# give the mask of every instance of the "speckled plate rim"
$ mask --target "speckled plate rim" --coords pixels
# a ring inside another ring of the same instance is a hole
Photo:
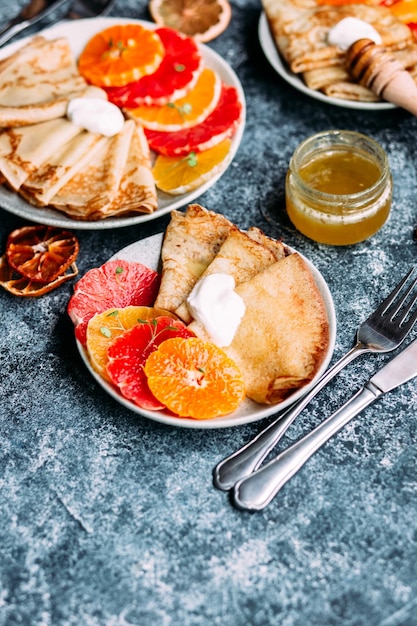
[[[258,35],[261,47],[267,59],[278,74],[287,82],[298,90],[315,99],[344,108],[376,111],[397,108],[394,104],[386,102],[374,103],[350,101],[328,96],[319,91],[310,89],[299,76],[290,71],[278,52],[270,30],[265,12],[262,12],[259,20],[258,29]]]
[[[157,219],[176,209],[180,208],[193,201],[214,185],[225,173],[232,161],[240,145],[244,131],[246,116],[246,104],[243,88],[236,74],[227,62],[216,52],[204,44],[199,44],[205,64],[209,67],[218,72],[223,82],[236,88],[243,108],[242,113],[242,120],[232,138],[231,148],[228,157],[215,176],[196,189],[186,194],[174,196],[158,191],[158,208],[154,213],[128,216],[113,217],[98,221],[88,221],[73,219],[53,208],[40,208],[32,206],[17,194],[0,185],[0,207],[10,213],[33,222],[62,228],[84,230],[103,230],[131,226]],[[78,57],[88,40],[96,33],[115,24],[134,23],[153,29],[158,27],[155,23],[129,18],[105,17],[68,21],[63,21],[36,34],[50,39],[61,36],[68,37],[74,55]],[[0,50],[0,59],[4,58],[32,39],[31,35],[5,47]]]
[[[319,371],[312,381],[289,398],[277,405],[261,405],[247,399],[242,404],[236,411],[226,416],[207,420],[199,420],[175,417],[163,411],[149,411],[141,408],[121,396],[113,386],[103,379],[93,368],[89,360],[87,352],[78,340],[77,346],[83,361],[89,372],[102,388],[112,397],[123,406],[140,415],[161,423],[171,426],[199,429],[214,429],[238,426],[257,421],[274,414],[288,407],[305,394],[325,371],[332,357],[336,338],[336,316],[333,300],[329,289],[323,277],[316,267],[305,257],[300,253],[310,268],[324,301],[329,321],[329,344],[326,356]],[[160,270],[160,255],[163,238],[163,232],[130,244],[113,255],[110,260],[116,259],[140,262],[155,270]]]

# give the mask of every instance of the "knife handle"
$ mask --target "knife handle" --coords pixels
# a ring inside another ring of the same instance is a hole
[[[274,459],[263,467],[237,483],[233,491],[233,501],[238,508],[253,511],[261,510],[266,507],[285,484],[307,461],[316,451],[355,416],[380,396],[382,392],[371,384],[367,384],[339,409],[307,435],[294,444],[288,447]]]

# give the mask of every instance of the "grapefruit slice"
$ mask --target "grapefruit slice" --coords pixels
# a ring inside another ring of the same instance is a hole
[[[138,306],[152,306],[159,289],[160,274],[140,263],[122,260],[113,260],[107,262],[100,267],[91,269],[75,284],[74,292],[69,301],[67,311],[75,326],[75,335],[82,345],[86,346],[86,334],[88,321],[95,315],[113,307],[120,308],[131,305]]]
[[[107,352],[109,345],[126,330],[146,320],[162,316],[170,317],[173,319],[178,319],[173,313],[152,307],[140,306],[128,306],[123,308],[112,308],[93,316],[88,323],[87,327],[86,342],[86,347],[90,361],[94,369],[104,378],[108,380],[106,370],[106,366],[108,361]]]
[[[87,81],[97,86],[122,86],[139,79],[146,74],[152,74],[159,66],[164,56],[164,47],[159,37],[155,31],[136,24],[118,24],[110,27],[98,33],[91,38],[81,53],[78,63],[78,67],[81,74]]]
[[[154,73],[122,87],[105,87],[109,101],[121,108],[133,108],[143,105],[163,105],[170,101],[185,97],[187,92],[194,87],[202,68],[203,63],[201,54],[195,41],[191,38],[181,34],[170,28],[160,28],[155,31],[159,36],[165,48],[165,55],[160,65]]]
[[[192,152],[201,152],[214,146],[233,135],[241,121],[243,108],[236,88],[231,86],[223,85],[219,103],[212,113],[201,123],[189,129],[182,130],[172,133],[161,132],[152,130],[144,130],[151,150],[167,156],[184,156]]]
[[[144,128],[168,132],[176,131],[194,126],[204,120],[217,106],[221,93],[222,83],[218,73],[209,68],[204,68],[200,74],[194,87],[189,91],[185,97],[170,101],[162,106],[150,105],[145,105],[132,109],[124,109],[127,114],[141,123]]]
[[[159,155],[156,159],[153,169],[153,173],[156,185],[160,190],[172,195],[180,195],[188,192],[202,185],[224,170],[230,158],[230,153],[231,143],[230,139],[225,139],[220,143],[209,149],[199,153],[193,152],[183,157],[171,157],[163,155]]]
[[[190,337],[194,336],[182,321],[173,319],[169,317],[162,316],[150,320],[146,320],[134,326],[115,339],[110,345],[107,352],[108,359],[107,368],[107,373],[111,381],[119,390],[122,395],[142,408],[150,410],[159,410],[165,408],[164,404],[157,400],[150,391],[143,367],[148,357],[161,343],[170,338],[177,337]]]
[[[172,27],[187,35],[192,36],[197,40],[203,42],[209,41],[220,35],[227,27],[231,18],[231,7],[228,0],[150,0],[149,5],[149,9],[152,17],[157,24]]]
[[[174,413],[182,417],[190,417],[196,419],[210,419],[230,413],[238,407],[245,395],[245,386],[239,367],[220,348],[199,338],[186,338],[176,337],[163,342],[158,349],[152,352],[146,361],[144,370],[150,390],[158,400]]]

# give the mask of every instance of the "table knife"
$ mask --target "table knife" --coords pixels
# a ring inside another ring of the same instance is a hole
[[[67,4],[69,0],[30,0],[28,4],[24,6],[17,16],[12,19],[0,28],[0,45],[2,45],[8,41],[14,36],[23,30],[33,25],[44,18],[50,13],[58,8],[62,5]]]
[[[382,395],[409,381],[417,375],[417,339],[416,339],[378,371],[358,392],[339,409],[303,438],[287,448],[274,459],[247,477],[237,482],[233,490],[233,502],[239,508],[253,511],[260,510],[266,507],[285,484],[307,461],[317,450],[353,418]]]

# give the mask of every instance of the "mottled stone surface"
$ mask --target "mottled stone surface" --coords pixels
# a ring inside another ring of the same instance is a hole
[[[73,285],[68,284],[40,299],[22,300],[1,291],[0,484],[0,625],[5,626],[338,626],[416,626],[417,570],[416,385],[415,381],[381,399],[330,441],[285,488],[263,513],[250,514],[234,509],[226,495],[212,488],[212,466],[252,436],[267,422],[231,429],[201,431],[168,427],[135,415],[107,396],[86,371],[77,352],[66,307]],[[323,104],[296,91],[275,74],[262,54],[257,37],[260,2],[234,0],[231,26],[210,45],[226,59],[239,75],[247,97],[247,123],[241,147],[224,177],[199,199],[202,205],[224,213],[243,228],[255,223],[271,235],[279,234],[313,261],[325,277],[333,294],[338,320],[335,360],[352,345],[355,327],[396,280],[416,261],[417,247],[411,236],[417,223],[416,187],[417,119],[402,111],[365,112]],[[384,228],[370,240],[355,247],[335,248],[315,244],[293,230],[283,209],[283,181],[290,156],[301,139],[326,128],[348,128],[365,132],[380,142],[388,152],[395,186],[392,214]],[[296,440],[363,384],[384,357],[363,357],[340,375],[288,432],[285,442]],[[110,232],[78,231],[80,274],[100,264],[125,245],[164,229],[166,217],[145,225]],[[112,15],[148,18],[146,1],[118,2]],[[0,235],[3,249],[8,232],[24,222],[1,210]],[[280,225],[276,228],[262,218],[261,207],[275,211]],[[3,16],[9,11],[6,1],[0,0]]]

